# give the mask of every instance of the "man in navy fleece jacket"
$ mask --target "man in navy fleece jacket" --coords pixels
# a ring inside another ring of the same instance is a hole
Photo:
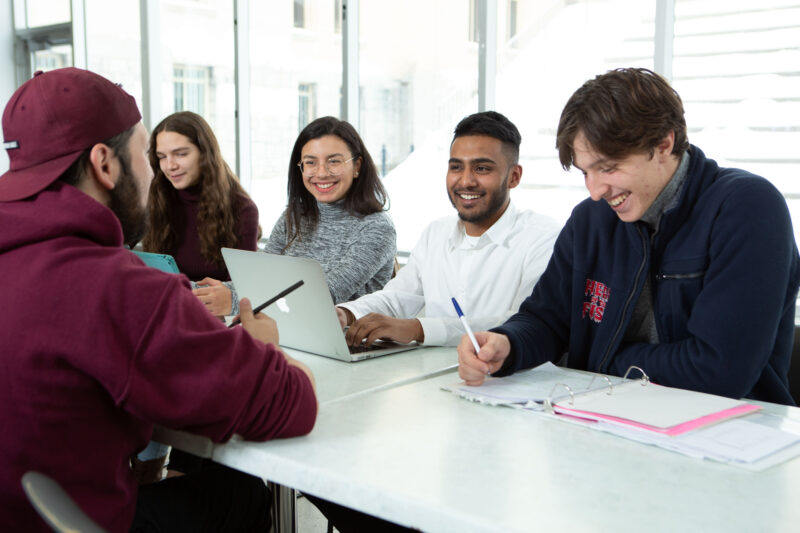
[[[576,206],[559,237],[547,269],[517,314],[495,330],[475,334],[481,347],[478,355],[467,338],[459,346],[459,375],[469,384],[480,384],[487,374],[502,376],[549,361],[557,361],[566,353],[568,367],[621,376],[632,365],[640,366],[655,383],[737,398],[742,397],[793,405],[787,378],[793,339],[795,303],[800,277],[800,265],[787,206],[780,192],[766,180],[740,169],[723,168],[688,141],[681,99],[662,77],[646,69],[618,69],[589,80],[571,96],[562,113],[556,139],[563,168],[574,166],[582,171],[591,197]]]

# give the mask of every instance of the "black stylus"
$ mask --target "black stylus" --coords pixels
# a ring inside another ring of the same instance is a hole
[[[263,303],[254,309],[253,310],[254,315],[258,313],[267,307],[281,298],[285,297],[296,289],[304,284],[304,280],[301,280],[296,283],[281,292],[272,298]],[[238,317],[234,319],[228,327],[231,328],[240,323],[240,319]]]

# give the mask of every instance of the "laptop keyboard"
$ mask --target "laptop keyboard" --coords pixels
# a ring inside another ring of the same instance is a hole
[[[404,345],[393,341],[381,340],[380,339],[375,341],[372,345],[361,344],[357,346],[348,346],[350,354],[354,354],[385,349],[393,348],[397,347],[398,348],[406,346]]]
[[[356,346],[348,346],[350,354],[354,354],[361,353],[372,350],[381,348],[381,346],[376,346],[374,345],[370,346],[363,344]]]

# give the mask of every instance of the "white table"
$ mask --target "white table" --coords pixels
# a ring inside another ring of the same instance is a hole
[[[315,378],[318,402],[322,405],[366,393],[396,386],[433,376],[455,372],[457,368],[457,355],[454,348],[442,347],[425,347],[352,363],[345,362],[291,349],[283,348],[290,356],[306,364],[311,370]],[[154,431],[154,440],[166,443],[204,458],[210,458],[214,447],[213,442],[208,438],[157,426]]]
[[[258,443],[236,439],[214,448],[213,457],[218,462],[380,517],[431,532],[588,531],[797,531],[800,525],[800,459],[756,473],[729,466],[695,459],[531,413],[471,403],[439,390],[440,385],[458,380],[453,373],[323,403],[314,429],[309,436]],[[769,405],[770,410],[798,418],[798,409]]]
[[[344,362],[295,350],[283,348],[290,355],[307,365],[315,376],[316,388],[321,412],[324,406],[346,399],[444,374],[454,375],[457,365],[457,355],[454,348],[425,347],[352,363]],[[213,458],[219,462],[216,450],[223,449],[225,445],[215,445],[209,438],[161,427],[155,427],[152,439],[204,458]],[[294,531],[295,499],[294,490],[287,486],[275,484],[269,475],[263,476],[259,473],[260,478],[270,479],[274,500],[273,504],[274,510],[273,517],[277,531]],[[238,468],[243,471],[255,473],[246,468]]]
[[[458,358],[454,347],[426,347],[352,363],[348,363],[295,350],[285,349],[288,354],[307,365],[315,376],[318,401],[323,405],[362,394],[397,386],[444,373],[454,373],[457,369]]]

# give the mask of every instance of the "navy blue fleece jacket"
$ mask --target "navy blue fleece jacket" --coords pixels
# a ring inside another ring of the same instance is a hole
[[[566,352],[568,367],[622,376],[631,364],[641,367],[655,383],[737,398],[742,397],[793,405],[787,378],[793,339],[795,301],[800,281],[800,262],[786,203],[780,192],[766,180],[742,170],[722,167],[691,145],[688,175],[676,205],[665,212],[654,236],[642,222],[625,223],[603,202],[583,201],[573,211],[557,241],[551,261],[531,295],[505,324],[493,330],[507,335],[513,348],[498,376],[558,359]],[[651,280],[654,313],[659,342],[623,344],[623,337],[647,276]]]

